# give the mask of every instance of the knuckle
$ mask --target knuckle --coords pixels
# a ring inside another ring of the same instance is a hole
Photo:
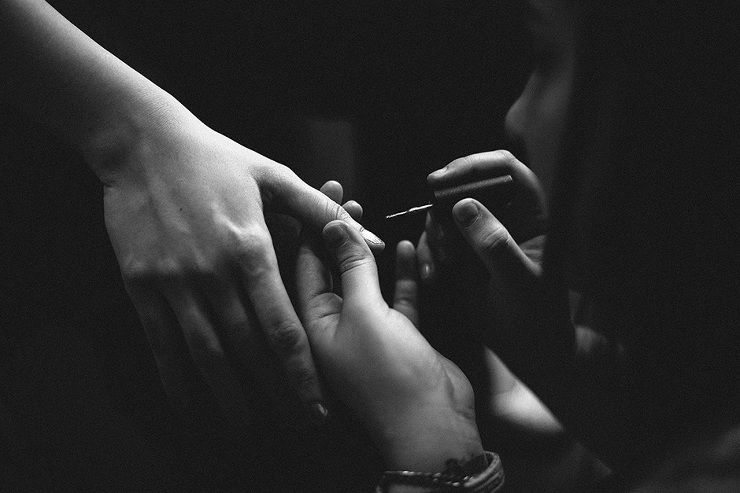
[[[289,169],[283,169],[288,167],[285,167],[281,164],[268,159],[257,159],[254,164],[254,173],[258,179],[265,181],[272,182],[279,181]]]
[[[233,233],[232,244],[232,251],[236,261],[242,265],[252,265],[264,261],[268,253],[272,248],[272,240],[267,228],[258,227],[245,228],[238,232]]]
[[[506,229],[502,227],[499,227],[485,233],[482,237],[479,246],[482,253],[490,257],[498,256],[502,252],[509,247],[509,242],[512,240]]]
[[[140,285],[145,283],[152,278],[155,269],[149,261],[139,258],[130,258],[126,259],[120,259],[119,263],[122,276],[125,281],[133,285]]]
[[[317,374],[309,368],[308,368],[303,365],[293,369],[291,373],[291,378],[293,385],[297,388],[311,388],[319,385],[319,382]]]
[[[271,329],[268,335],[271,346],[277,354],[284,357],[297,352],[300,348],[302,340],[302,328],[297,324],[290,321],[286,321],[275,326]]]
[[[307,315],[304,320],[307,331],[314,332],[322,329],[326,324],[328,319],[334,315],[340,310],[338,298],[332,293],[325,296],[318,296],[308,301],[303,312]]]
[[[415,290],[409,290],[398,293],[394,301],[394,305],[397,307],[399,306],[403,307],[414,308],[417,304],[417,296]]]
[[[289,167],[280,163],[272,162],[270,168],[275,175],[276,179],[282,180],[283,183],[287,182],[296,181],[302,181],[300,177]]]
[[[349,214],[345,209],[335,202],[327,197],[323,197],[316,200],[322,200],[321,206],[324,208],[324,217],[331,218],[334,220],[341,220],[345,221],[349,218]]]
[[[394,308],[397,310],[404,308],[413,308],[415,305],[414,301],[411,297],[405,296],[400,296],[395,299],[394,304]]]
[[[352,248],[339,260],[339,268],[340,274],[344,274],[354,270],[362,268],[372,263],[372,261],[365,253],[358,249]]]
[[[394,308],[408,317],[412,313],[416,312],[416,305],[413,301],[406,299],[401,299],[396,302]]]

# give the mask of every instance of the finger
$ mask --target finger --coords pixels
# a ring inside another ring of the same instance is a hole
[[[296,267],[299,274],[296,276],[298,304],[303,318],[303,314],[310,309],[314,300],[325,293],[331,292],[332,288],[331,277],[329,270],[323,264],[319,257],[316,255],[315,250],[308,242],[303,241],[300,247]]]
[[[341,203],[343,196],[343,189],[342,185],[338,181],[330,180],[323,184],[319,190],[331,200],[337,203]]]
[[[433,282],[435,274],[435,265],[432,253],[428,241],[426,232],[423,232],[419,240],[416,248],[417,262],[419,273],[419,278],[423,284],[427,284]]]
[[[342,207],[349,213],[351,217],[357,221],[360,221],[363,215],[363,209],[361,205],[357,202],[353,200],[351,200],[344,203]]]
[[[325,196],[324,194],[308,185],[299,178],[289,168],[277,164],[284,172],[279,174],[271,173],[270,177],[277,178],[261,186],[269,186],[269,194],[276,199],[294,215],[302,221],[317,230],[322,230],[324,226],[331,221],[339,219],[345,222],[361,234],[366,243],[375,251],[383,250],[385,243],[374,234],[367,230],[350,216],[339,204]]]
[[[343,196],[343,188],[339,182],[331,180],[322,185],[321,189],[319,190],[336,203],[341,203]],[[344,203],[342,207],[355,221],[359,221],[363,215],[363,210],[360,204],[353,200],[351,200]]]
[[[331,335],[330,329],[336,325],[328,322],[338,315],[341,309],[341,299],[332,292],[332,280],[331,273],[316,253],[317,245],[312,242],[307,234],[303,233],[296,263],[296,271],[297,297],[300,315],[310,341],[313,347],[323,345]]]
[[[418,309],[418,280],[416,261],[416,254],[415,249],[412,243],[408,241],[402,241],[398,243],[396,250],[396,278],[394,294],[393,308],[405,315],[417,328],[419,324]]]
[[[428,183],[433,188],[449,186],[462,180],[470,180],[477,176],[502,174],[509,174],[532,173],[529,169],[514,157],[508,150],[497,150],[488,152],[474,154],[460,158],[454,160],[444,167],[428,175]]]
[[[545,233],[547,229],[547,200],[544,189],[535,173],[506,150],[498,150],[468,156],[454,160],[443,168],[428,175],[428,184],[434,189],[441,189],[461,184],[508,174],[513,178],[513,201],[502,208],[497,208],[497,214],[501,214],[500,218],[508,227],[511,235],[520,242]],[[505,200],[500,195],[497,199],[491,196],[489,200]]]
[[[138,314],[157,365],[160,378],[165,391],[175,405],[187,406],[191,400],[187,390],[186,378],[183,373],[184,363],[182,359],[187,349],[181,339],[179,325],[170,308],[166,299],[156,289],[134,286],[127,282],[126,288]]]
[[[432,214],[427,214],[425,225],[425,231],[427,235],[427,241],[432,255],[436,265],[439,266],[443,265],[447,258],[446,253],[444,248],[446,236],[444,229]]]
[[[229,365],[224,349],[201,301],[188,289],[176,284],[169,284],[164,290],[165,295],[173,308],[194,362],[213,394],[221,410],[229,421],[240,426],[247,426],[248,407],[245,396],[238,382]]]
[[[295,390],[300,401],[318,421],[326,413],[321,403],[323,399],[318,376],[313,360],[305,331],[294,310],[281,278],[276,257],[268,234],[265,227],[262,238],[252,237],[250,242],[246,242],[240,256],[240,262],[245,288],[270,347],[282,364],[289,382]]]
[[[502,224],[479,202],[473,199],[464,199],[456,204],[453,208],[453,216],[464,237],[482,260],[494,278],[498,280],[504,288],[513,289],[527,289],[533,285],[539,275],[539,267],[525,255]]]
[[[267,346],[259,336],[259,325],[245,309],[245,304],[240,293],[233,284],[217,283],[217,285],[210,284],[205,291],[212,312],[217,319],[219,331],[224,335],[231,351],[235,356],[234,360],[236,376],[241,380],[250,378],[266,393],[269,400],[276,405],[280,405],[278,391],[283,385],[279,377],[280,369],[274,360],[269,355]],[[258,397],[254,391],[250,392],[252,385],[243,385],[247,396],[248,414],[247,419],[255,419],[258,414]]]
[[[377,268],[372,253],[359,233],[342,221],[332,221],[324,229],[323,234],[326,245],[335,258],[341,278],[343,299],[345,304],[368,307],[378,306],[378,302],[384,304],[379,286]]]

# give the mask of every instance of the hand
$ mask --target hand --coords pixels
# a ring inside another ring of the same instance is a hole
[[[507,230],[516,241],[521,243],[544,234],[546,230],[547,212],[545,196],[539,181],[532,171],[519,161],[509,151],[500,150],[476,154],[454,160],[445,167],[430,174],[428,178],[429,185],[435,189],[441,188],[482,175],[489,176],[493,173],[503,175],[510,174],[514,181],[514,198],[509,206],[496,212],[500,220],[507,226]],[[425,231],[418,246],[420,267],[423,280],[432,279],[441,263],[450,255],[457,256],[455,264],[460,261],[459,255],[467,255],[466,251],[460,251],[459,245],[449,239],[457,234],[446,230],[428,215]]]
[[[189,364],[178,350],[184,337],[189,354],[226,415],[235,423],[245,423],[249,402],[241,382],[248,376],[261,382],[268,392],[277,386],[264,338],[278,359],[303,405],[321,418],[323,397],[306,335],[283,285],[264,215],[267,209],[291,214],[317,233],[328,222],[339,218],[362,232],[366,240],[382,249],[382,242],[355,222],[341,207],[299,179],[293,172],[211,130],[184,110],[153,121],[122,155],[88,153],[88,159],[105,185],[105,216],[108,232],[121,268],[123,279],[150,341],[164,387],[176,401],[187,402],[188,394],[184,369]]]
[[[475,230],[462,228],[462,238],[456,226],[454,231],[447,230],[428,216],[426,229],[417,246],[421,275],[425,283],[425,302],[430,305],[425,314],[437,322],[434,327],[442,331],[432,335],[435,343],[449,348],[455,340],[478,341],[486,343],[498,353],[507,353],[506,346],[521,356],[527,354],[526,349],[515,342],[527,334],[532,338],[537,329],[533,315],[535,307],[542,301],[539,297],[539,280],[546,219],[545,199],[538,180],[530,170],[506,151],[494,151],[461,158],[429,176],[432,187],[441,187],[482,174],[490,176],[492,171],[502,174],[509,174],[514,178],[515,190],[514,199],[508,207],[497,211],[507,228],[478,202],[491,220],[482,221]],[[488,379],[474,380],[476,394],[480,386],[494,396],[507,394],[515,387],[516,379],[503,365],[497,365]],[[469,356],[477,353],[475,348],[466,347],[462,354],[456,353],[451,355],[468,372],[477,375],[485,372],[487,357],[477,361]],[[521,265],[523,274],[508,276],[505,271],[510,265],[498,265],[498,260],[505,264],[505,260],[492,258],[496,248],[510,248],[522,256],[515,257],[516,265]],[[516,286],[529,283],[531,287]],[[518,246],[514,238],[521,242]]]
[[[46,124],[56,134],[80,150],[105,186],[105,221],[126,285],[150,341],[165,389],[177,401],[187,401],[185,369],[192,364],[181,356],[184,345],[227,416],[239,424],[245,420],[247,403],[240,381],[251,369],[252,379],[270,379],[276,373],[266,369],[272,364],[262,339],[273,349],[303,404],[320,411],[321,394],[307,339],[283,286],[264,214],[268,209],[289,213],[319,231],[330,220],[342,219],[359,228],[344,210],[296,177],[290,170],[231,141],[202,124],[174,98],[93,41],[42,0],[14,0],[0,3],[0,59],[4,60],[0,96]],[[365,231],[367,241],[382,243]],[[265,382],[265,390],[275,389],[274,382]]]
[[[473,199],[464,199],[453,206],[453,216],[463,236],[485,265],[491,277],[487,297],[490,331],[486,336],[489,343],[516,374],[525,379],[528,374],[545,372],[558,366],[558,361],[572,357],[573,347],[573,330],[567,303],[567,294],[563,287],[555,291],[545,289],[540,264],[535,261],[518,245],[497,218],[480,203]]]
[[[324,240],[340,276],[341,294],[332,293],[332,279],[329,268],[319,259],[322,255],[318,245],[305,242],[301,245],[297,266],[298,296],[301,316],[307,331],[313,353],[332,390],[358,417],[373,435],[389,468],[436,472],[443,470],[447,459],[467,460],[483,452],[475,421],[472,389],[468,381],[456,366],[436,352],[419,333],[407,316],[386,304],[380,292],[375,262],[369,249],[358,233],[342,221],[333,221],[324,228]],[[412,277],[405,274],[400,279],[401,293],[395,297],[398,308],[413,316],[415,284]],[[406,241],[400,248],[402,272],[408,273],[414,247]]]
[[[544,290],[541,267],[545,228],[547,220],[544,194],[535,175],[505,150],[471,156],[452,162],[445,173],[434,172],[429,181],[448,180],[460,174],[470,173],[482,168],[500,167],[512,176],[518,188],[511,207],[493,214],[480,202],[470,199],[461,200],[453,208],[453,217],[462,236],[475,252],[489,274],[485,300],[486,329],[485,340],[518,376],[523,378],[533,368],[532,361],[538,361],[544,369],[556,361],[560,350],[563,356],[571,352],[572,330],[567,303],[567,293],[562,285],[554,290]],[[428,258],[420,245],[420,257]]]
[[[481,235],[488,233],[489,237],[476,239],[479,243],[473,244],[456,230],[445,229],[430,216],[417,248],[421,276],[426,288],[425,297],[438,297],[438,301],[432,303],[433,316],[453,328],[457,334],[461,327],[468,330],[468,338],[492,332],[490,328],[508,324],[507,307],[497,290],[508,289],[500,277],[497,269],[491,269],[484,258],[483,263],[469,247],[482,248],[481,241],[511,242],[512,247],[517,247],[514,237],[522,242],[517,251],[527,253],[523,256],[533,276],[539,278],[539,267],[546,223],[546,210],[544,194],[537,178],[526,166],[517,160],[508,151],[494,151],[469,156],[455,160],[444,168],[429,175],[430,186],[437,188],[467,180],[477,175],[508,174],[513,177],[515,189],[513,200],[508,207],[496,211],[506,223],[507,229],[497,220],[495,226],[488,222]],[[493,345],[497,352],[502,348]]]

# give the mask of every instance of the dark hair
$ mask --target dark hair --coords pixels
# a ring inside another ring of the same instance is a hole
[[[641,414],[634,420],[645,425],[638,433],[672,433],[678,427],[735,415],[740,408],[740,258],[738,254],[740,189],[734,168],[740,163],[733,141],[737,130],[736,81],[729,73],[737,64],[736,23],[722,4],[709,2],[655,2],[615,0],[608,2],[583,2],[579,27],[576,76],[568,125],[556,175],[553,199],[553,228],[546,253],[546,272],[553,285],[565,278],[592,301],[598,322],[595,328],[607,331],[626,348],[624,399],[642,399],[627,404]]]

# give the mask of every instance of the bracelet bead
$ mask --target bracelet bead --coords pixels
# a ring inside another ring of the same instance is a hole
[[[462,465],[454,459],[447,461],[447,467],[443,472],[431,473],[408,471],[386,471],[381,478],[376,489],[376,493],[387,493],[392,484],[420,487],[434,493],[491,493],[499,491],[504,483],[504,474],[499,455],[490,452],[485,453]]]

